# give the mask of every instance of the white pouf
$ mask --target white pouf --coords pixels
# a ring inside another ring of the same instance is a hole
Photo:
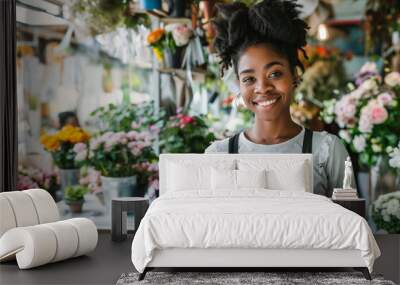
[[[20,269],[26,269],[86,254],[96,248],[98,240],[98,235],[96,226],[91,220],[84,218],[76,218],[62,221],[58,221],[59,215],[57,206],[50,194],[46,191],[41,189],[31,189],[23,191],[4,192],[0,193],[0,262],[9,260],[16,259]]]

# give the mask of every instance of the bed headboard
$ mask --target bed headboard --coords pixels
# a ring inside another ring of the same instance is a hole
[[[313,165],[312,154],[231,154],[221,153],[219,154],[161,154],[159,161],[159,172],[160,194],[161,195],[167,192],[168,168],[170,163],[181,164],[200,164],[203,166],[213,166],[217,164],[221,161],[230,162],[231,160],[234,166],[236,170],[240,161],[255,161],[268,164],[269,165],[276,165],[283,162],[283,165],[291,165],[299,163],[304,163],[305,180],[307,185],[305,191],[313,193]],[[285,179],[292,179],[290,177],[285,176]]]

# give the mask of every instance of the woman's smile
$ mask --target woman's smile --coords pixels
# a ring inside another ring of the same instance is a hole
[[[282,97],[278,96],[280,97],[268,98],[263,97],[259,98],[256,98],[256,99],[252,101],[253,105],[262,110],[268,110],[273,108],[280,99]]]

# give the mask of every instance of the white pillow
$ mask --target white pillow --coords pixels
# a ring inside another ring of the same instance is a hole
[[[250,170],[252,171],[244,170],[240,170],[220,169],[212,168],[211,173],[211,178],[212,184],[211,186],[212,190],[227,190],[231,191],[235,190],[239,190],[243,188],[266,188],[267,185],[266,180],[266,170]]]
[[[254,171],[252,170],[242,170],[238,169],[240,170],[235,170],[236,174],[237,188],[267,188],[267,177],[266,175],[267,173],[265,169],[261,170]]]
[[[238,170],[250,170],[265,169],[267,178],[266,177],[267,184],[266,188],[274,190],[306,191],[311,188],[309,186],[310,182],[308,178],[309,169],[309,164],[304,161],[295,161],[288,159],[271,160],[251,159],[237,159]]]
[[[211,168],[195,166],[187,166],[180,164],[173,163],[169,163],[168,170],[168,176],[167,181],[168,185],[168,189],[172,191],[182,191],[202,189],[210,189],[211,186],[210,181],[210,170]]]
[[[167,175],[166,180],[167,191],[179,191],[202,190],[211,190],[211,169],[234,169],[235,165],[235,161],[232,160],[228,161],[197,161],[194,163],[190,161],[184,160],[179,160],[174,162],[170,161],[166,164]]]
[[[213,167],[211,170],[211,179],[212,183],[211,188],[213,190],[236,190],[236,171],[232,169],[217,169]]]

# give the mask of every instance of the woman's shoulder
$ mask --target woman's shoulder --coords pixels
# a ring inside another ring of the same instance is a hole
[[[206,148],[205,153],[228,153],[229,143],[229,138],[224,138],[226,139],[217,140],[213,142]]]
[[[344,145],[338,136],[332,134],[325,131],[313,131],[313,150],[317,153],[319,157],[319,161],[323,163],[327,161],[330,156],[337,156],[341,157],[347,155],[347,151]]]

